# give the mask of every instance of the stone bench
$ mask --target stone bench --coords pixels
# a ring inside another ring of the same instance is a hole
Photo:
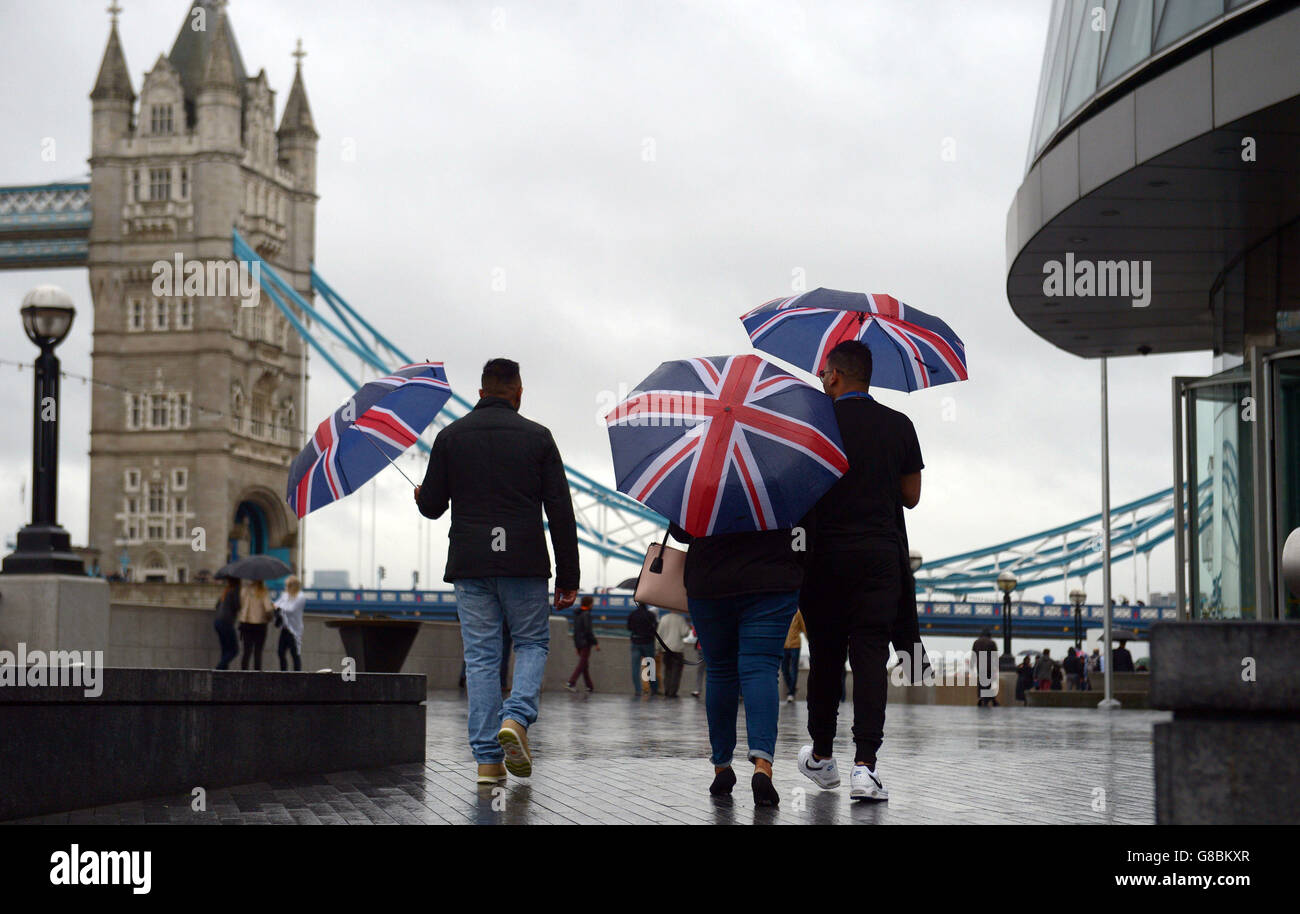
[[[6,788],[0,792],[0,821],[144,798],[309,774],[377,767],[424,760],[426,719],[424,675],[359,674],[350,682],[335,674],[112,668],[100,671],[101,694],[91,698],[81,685],[0,687],[0,727],[9,737],[0,741],[0,767]]]

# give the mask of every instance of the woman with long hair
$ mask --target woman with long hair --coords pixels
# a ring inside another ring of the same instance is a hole
[[[231,661],[240,654],[235,625],[240,611],[240,580],[236,578],[225,578],[223,591],[217,602],[213,626],[219,639],[221,655],[215,670],[227,670]]]
[[[292,656],[295,671],[302,671],[301,650],[303,631],[303,615],[305,608],[306,598],[301,592],[300,580],[295,576],[289,576],[285,582],[285,590],[274,604],[277,611],[277,624],[282,626],[277,648],[281,671],[288,671],[287,654]]]
[[[265,583],[261,580],[252,582],[242,589],[239,616],[239,634],[244,647],[240,666],[244,670],[249,670],[251,660],[254,670],[262,670],[262,652],[266,637],[267,626],[272,616],[273,608]]]

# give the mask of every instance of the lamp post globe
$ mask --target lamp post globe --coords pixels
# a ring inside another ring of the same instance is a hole
[[[912,572],[914,573],[920,568],[923,563],[922,555],[918,550],[910,549],[909,552],[909,561]]]
[[[85,574],[84,563],[71,550],[69,534],[57,523],[58,429],[60,367],[54,351],[70,331],[75,315],[72,299],[63,289],[45,284],[32,289],[24,296],[20,312],[24,333],[41,350],[35,364],[33,411],[32,481],[32,521],[17,533],[16,551],[4,557],[0,574]]]
[[[1016,577],[1011,571],[1004,571],[998,574],[996,581],[997,589],[1003,593],[1003,629],[1004,649],[999,661],[999,670],[1005,672],[1014,671],[1016,666],[1012,648],[1011,593],[1016,589],[1018,582]]]

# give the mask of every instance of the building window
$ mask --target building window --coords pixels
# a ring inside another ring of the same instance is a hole
[[[188,168],[183,166],[180,170],[180,196],[182,200],[188,200],[190,191],[189,182]]]
[[[153,514],[160,514],[164,513],[166,509],[165,492],[165,487],[163,483],[159,482],[151,482],[148,487],[148,513]]]
[[[138,491],[140,483],[140,470],[132,468],[125,471],[124,477],[125,489],[128,491]]]
[[[243,419],[244,397],[240,388],[236,387],[232,390],[231,401],[231,421],[234,432],[243,433]]]
[[[175,570],[175,581],[178,583],[186,583],[187,579],[187,568],[184,566],[178,566]],[[181,530],[177,538],[183,538],[183,528],[177,528]]]
[[[128,303],[128,329],[131,331],[141,331],[145,329],[144,301],[140,299],[131,299]]]
[[[182,299],[177,304],[177,309],[176,322],[178,329],[187,330],[192,329],[193,313],[193,305],[191,301],[187,299]]]
[[[127,396],[127,426],[128,430],[138,430],[142,428],[144,423],[144,408],[142,395],[131,394]],[[137,473],[137,486],[138,484],[138,471],[132,471]]]
[[[162,201],[170,199],[171,193],[171,168],[155,168],[150,170],[150,199],[154,201]]]
[[[150,523],[147,528],[147,539],[153,541],[162,541],[165,537],[165,531],[163,525]]]
[[[168,302],[156,299],[154,302],[153,316],[154,330],[164,331],[168,329]]]
[[[131,198],[133,202],[141,202],[141,175],[139,169],[133,169],[132,174],[132,185]]]
[[[139,513],[138,508],[139,501],[136,497],[131,497],[126,500],[126,513],[129,515],[134,515]]]
[[[190,396],[188,392],[179,392],[174,395],[174,400],[175,410],[173,427],[183,429],[188,428],[190,423]]]
[[[172,488],[175,490],[184,490],[187,486],[188,473],[187,469],[177,468],[172,471]]]
[[[156,394],[150,397],[150,427],[154,429],[164,429],[168,427],[169,411],[168,397],[161,394]]]
[[[174,132],[173,115],[173,107],[169,105],[162,105],[156,104],[151,106],[151,133],[156,134],[170,134]]]

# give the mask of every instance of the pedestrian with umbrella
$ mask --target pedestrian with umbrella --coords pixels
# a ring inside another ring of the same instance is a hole
[[[555,610],[572,606],[579,583],[577,527],[561,455],[549,429],[518,414],[523,390],[518,362],[500,357],[484,364],[479,399],[472,411],[441,429],[434,442],[424,480],[413,492],[420,513],[435,520],[450,508],[451,520],[445,581],[454,584],[465,656],[469,743],[478,766],[478,784],[497,784],[509,774],[529,778],[533,768],[527,732],[538,717],[541,685],[549,647],[548,580],[552,571],[543,521],[544,510],[555,555]],[[511,696],[503,701],[500,674],[503,621],[513,641],[515,660]]]
[[[254,555],[233,561],[218,571],[218,578],[232,578],[250,582],[241,588],[239,600],[238,623],[239,637],[243,647],[240,669],[262,670],[262,655],[268,626],[273,614],[273,606],[264,581],[284,577],[292,570],[286,563],[271,555]]]
[[[885,294],[863,294],[820,288],[794,296],[772,299],[740,317],[754,345],[817,374],[826,393],[835,399],[835,412],[853,470],[817,505],[816,569],[810,569],[803,610],[810,644],[809,729],[815,743],[801,751],[801,771],[825,788],[840,784],[830,753],[838,703],[831,703],[829,677],[841,675],[846,652],[855,670],[855,763],[850,794],[855,799],[888,799],[873,765],[882,737],[887,682],[883,669],[890,641],[900,654],[911,679],[924,670],[927,660],[920,636],[903,510],[919,502],[921,459],[914,428],[906,417],[875,402],[868,392],[870,385],[908,392],[968,379],[965,345],[944,321]],[[823,673],[817,674],[817,629],[822,635]],[[895,553],[896,571],[884,570],[882,555]],[[859,558],[866,562],[844,577]],[[848,600],[848,621],[840,603]],[[863,568],[881,567],[863,577]],[[823,608],[809,610],[809,599]]]
[[[732,766],[739,700],[744,697],[749,760],[754,764],[751,786],[756,806],[780,805],[772,777],[779,705],[777,675],[789,626],[798,607],[807,533],[800,525],[807,510],[848,468],[829,401],[815,389],[755,355],[666,361],[606,417],[619,489],[670,519],[669,534],[688,545],[683,574],[689,612],[707,665],[706,705],[714,778],[709,793],[729,796],[737,780]]]

